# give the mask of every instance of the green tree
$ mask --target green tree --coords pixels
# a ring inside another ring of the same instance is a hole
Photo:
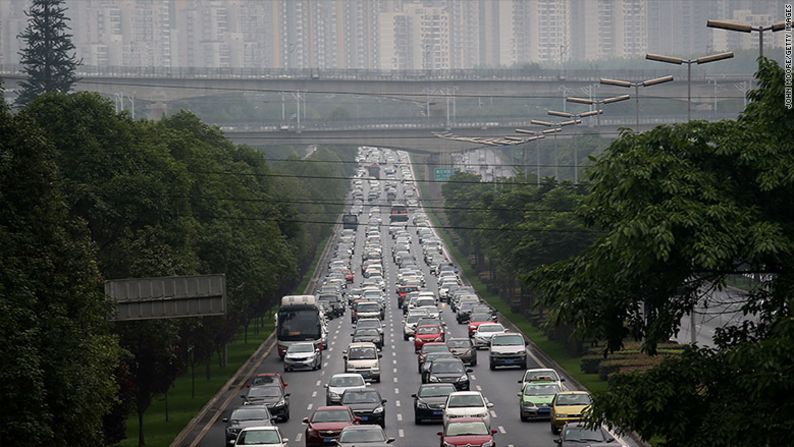
[[[27,28],[17,37],[22,38],[26,45],[19,53],[21,57],[20,61],[28,78],[21,82],[21,90],[16,103],[23,105],[27,104],[42,93],[55,91],[68,93],[76,80],[74,72],[80,62],[76,58],[68,24],[69,19],[65,14],[64,0],[33,0],[30,10],[26,12],[28,23]]]
[[[109,309],[101,292],[101,283],[95,260],[95,248],[83,221],[70,215],[65,199],[53,145],[27,113],[12,117],[5,106],[0,105],[0,253],[0,363],[0,393],[3,397],[0,412],[0,444],[11,445],[22,443],[35,446],[103,445],[101,420],[113,405],[116,389],[111,375],[118,362],[118,343],[110,334],[105,318]]]
[[[680,321],[695,305],[711,299],[702,291],[723,285],[725,277],[740,270],[771,275],[769,281],[743,298],[742,311],[753,318],[717,330],[714,349],[691,349],[680,357],[667,360],[648,372],[617,376],[606,393],[596,397],[590,420],[636,431],[646,439],[660,435],[669,446],[746,445],[781,445],[789,443],[794,431],[794,387],[790,379],[794,366],[794,323],[791,312],[794,301],[794,217],[789,204],[794,191],[794,146],[790,137],[794,131],[794,112],[782,107],[784,73],[776,63],[761,58],[757,89],[751,93],[751,103],[737,121],[714,123],[701,122],[661,127],[642,134],[624,133],[597,162],[592,172],[590,194],[583,204],[583,215],[590,226],[604,232],[583,255],[536,271],[532,279],[544,289],[546,303],[556,309],[557,322],[574,323],[582,335],[606,342],[606,351],[618,350],[627,337],[642,339],[645,352],[654,353],[658,342],[666,340],[679,330]],[[750,412],[737,411],[737,402],[744,402]]]

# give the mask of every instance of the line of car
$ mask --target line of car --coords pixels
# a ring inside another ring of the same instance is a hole
[[[398,267],[393,299],[389,297],[383,267],[384,249],[381,228],[386,226],[379,207],[369,208],[367,224],[359,224],[365,242],[359,247],[356,243],[356,230],[340,230],[327,271],[315,295],[327,320],[343,317],[349,309],[352,341],[343,352],[344,372],[332,374],[325,385],[325,405],[316,407],[303,419],[305,447],[340,446],[380,447],[394,444],[395,439],[385,436],[388,402],[372,384],[381,381],[381,360],[385,346],[383,322],[387,306],[393,305],[403,313],[403,340],[413,346],[422,383],[412,396],[415,424],[442,423],[442,429],[437,433],[440,446],[494,447],[498,430],[492,426],[492,403],[479,391],[471,388],[471,375],[478,364],[478,351],[487,350],[490,371],[505,367],[515,367],[525,370],[517,395],[520,421],[548,420],[553,433],[561,435],[556,441],[563,445],[580,445],[575,439],[601,442],[607,446],[614,441],[606,431],[592,430],[578,423],[591,400],[586,392],[566,390],[558,373],[551,369],[528,369],[526,342],[521,334],[510,331],[498,321],[497,313],[476,295],[476,291],[462,281],[457,268],[448,258],[425,213],[419,208],[407,154],[372,148],[361,148],[357,160],[360,164],[352,184],[353,211],[364,211],[363,197],[378,198],[385,195],[378,182],[367,181],[367,166],[383,164],[389,191],[401,191],[409,207],[411,231],[402,222],[390,222],[387,233],[392,239],[390,258]],[[272,423],[290,420],[288,386],[278,372],[256,375],[243,395],[244,404],[225,418],[228,444],[254,446],[285,446],[287,442]],[[323,368],[323,350],[328,348],[327,325],[324,321],[322,350],[311,343],[290,344],[284,357],[284,372]],[[468,337],[452,337],[440,314],[446,306],[455,314],[456,322],[465,326]],[[361,282],[356,287],[352,261],[355,254],[361,257]],[[437,288],[428,290],[422,269],[425,265],[436,278]],[[417,239],[421,248],[421,257],[412,247]]]

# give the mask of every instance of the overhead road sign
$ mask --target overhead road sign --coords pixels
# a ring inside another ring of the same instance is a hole
[[[211,316],[221,316],[226,314],[226,286],[224,273],[210,275],[178,276],[145,278],[133,278],[105,281],[105,292],[115,303],[115,313],[110,316],[110,320],[123,321]]]

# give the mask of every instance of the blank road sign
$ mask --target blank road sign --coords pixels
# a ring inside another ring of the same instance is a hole
[[[226,295],[225,274],[212,275],[179,276],[146,278],[135,278],[105,281],[105,292],[116,304],[115,314],[110,319],[119,321],[210,316],[226,315]]]

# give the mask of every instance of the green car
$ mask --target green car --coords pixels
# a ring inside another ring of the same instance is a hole
[[[520,416],[521,421],[526,421],[532,419],[547,419],[551,417],[551,403],[555,395],[561,390],[557,382],[547,381],[529,382],[523,384],[521,392],[516,394],[519,398]]]

